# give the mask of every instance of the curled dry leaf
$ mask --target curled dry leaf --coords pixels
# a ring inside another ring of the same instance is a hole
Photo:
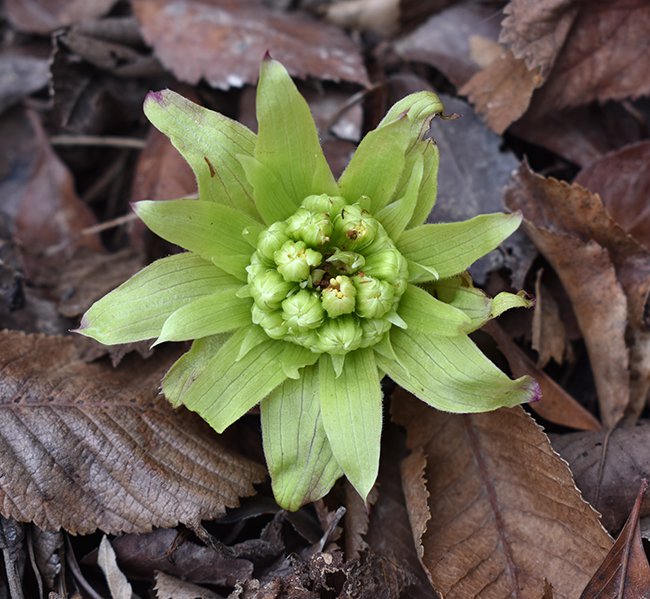
[[[579,599],[595,599],[605,597],[613,597],[629,599],[648,599],[650,586],[650,566],[644,548],[642,540],[639,521],[641,504],[648,487],[648,480],[643,480],[631,512],[625,526],[603,562],[581,595]]]
[[[203,78],[212,86],[225,89],[257,81],[260,60],[267,51],[284,64],[292,75],[304,78],[308,76],[337,81],[341,80],[367,85],[368,79],[358,48],[339,27],[326,25],[301,13],[290,13],[273,11],[259,1],[218,0],[210,2],[198,0],[178,0],[172,3],[162,0],[133,0],[133,10],[140,23],[144,39],[151,45],[162,64],[173,72],[179,80],[196,85]]]
[[[62,570],[63,540],[63,535],[61,531],[53,532],[43,531],[37,527],[32,526],[30,530],[30,541],[33,547],[34,557],[35,564],[42,579],[46,589],[51,590],[55,589],[55,580]]]
[[[601,426],[597,419],[533,362],[524,352],[496,322],[490,322],[484,328],[496,341],[499,349],[507,359],[513,376],[518,377],[526,374],[531,376],[539,383],[542,393],[542,401],[529,404],[532,409],[543,418],[550,422],[571,428],[582,430],[599,430]]]
[[[537,274],[535,285],[535,303],[533,317],[531,346],[538,354],[537,366],[543,369],[552,358],[558,364],[562,364],[566,353],[571,351],[565,326],[560,315],[560,308],[550,292],[542,283],[541,278],[544,270],[540,269]]]
[[[48,33],[57,29],[68,26],[77,22],[102,16],[110,10],[117,0],[6,0],[5,9],[7,16],[13,26],[22,31],[33,33]]]
[[[536,175],[526,165],[522,165],[513,178],[513,182],[505,194],[508,207],[524,212],[525,230],[556,271],[570,298],[586,344],[597,388],[602,420],[607,427],[612,427],[622,418],[630,398],[628,367],[628,351],[624,340],[628,319],[628,301],[632,320],[642,317],[641,298],[648,293],[650,261],[643,257],[643,250],[613,222],[604,209],[598,196],[579,186]]]
[[[224,448],[215,434],[193,415],[183,410],[176,411],[162,398],[154,396],[162,375],[171,362],[169,354],[146,362],[134,358],[114,371],[105,363],[85,364],[78,359],[74,341],[69,338],[30,335],[7,331],[0,333],[0,473],[3,481],[0,497],[1,512],[22,521],[32,521],[42,529],[51,530],[62,527],[74,533],[89,533],[98,528],[107,532],[137,532],[215,517],[228,507],[236,505],[240,496],[253,494],[252,483],[264,478],[263,468]]]
[[[421,547],[421,558],[435,588],[449,599],[486,596],[496,599],[510,597],[542,597],[546,579],[552,584],[555,598],[576,598],[611,546],[611,540],[600,524],[596,512],[579,496],[566,463],[555,453],[543,432],[521,408],[505,409],[483,414],[461,415],[442,413],[420,405],[405,393],[400,393],[393,404],[394,417],[408,429],[407,445],[416,452],[404,462],[402,473],[415,540]],[[423,518],[423,502],[427,513]]]
[[[650,421],[641,420],[634,427],[618,428],[612,431],[582,432],[551,436],[553,446],[570,465],[577,484],[584,496],[602,515],[604,525],[611,531],[618,531],[625,521],[630,506],[633,502],[641,480],[650,477],[650,465],[647,459],[647,449],[650,444]],[[640,513],[642,517],[650,515],[650,497],[646,496],[641,504]]]

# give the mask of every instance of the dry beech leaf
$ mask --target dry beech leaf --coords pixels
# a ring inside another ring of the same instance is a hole
[[[108,533],[138,532],[211,518],[223,513],[225,507],[237,505],[239,497],[253,493],[252,484],[264,477],[264,468],[224,448],[216,435],[199,418],[183,410],[174,411],[164,398],[155,396],[160,379],[174,358],[167,353],[146,361],[133,358],[115,370],[105,363],[85,364],[79,360],[74,340],[66,337],[50,337],[6,331],[0,333],[0,476],[3,482],[0,492],[1,514],[23,521],[31,521],[44,530],[55,530],[61,527],[75,534],[91,533],[98,528]]]
[[[401,391],[393,404],[394,418],[408,430],[407,444],[415,453],[403,463],[403,479],[415,540],[421,547],[421,558],[435,588],[448,599],[474,597],[507,598],[537,598],[543,595],[546,579],[553,586],[555,598],[575,599],[611,547],[611,540],[600,524],[597,513],[582,499],[573,482],[568,466],[553,450],[545,434],[521,408],[505,409],[483,414],[461,415],[442,413],[427,407]],[[418,487],[416,504],[410,504],[409,497]],[[421,501],[426,498],[425,517]]]
[[[57,29],[68,26],[77,22],[94,18],[101,16],[110,10],[117,0],[5,0],[5,10],[9,21],[19,30],[34,33],[48,33]]]
[[[504,49],[500,57],[492,62],[484,69],[477,73],[461,87],[459,93],[468,97],[471,103],[475,105],[476,111],[483,115],[489,127],[499,134],[503,133],[509,125],[520,118],[528,109],[534,90],[542,84],[543,80],[537,72],[528,70],[523,60],[515,58],[510,51]]]
[[[488,66],[484,62],[486,53],[473,51],[476,46],[486,46],[485,42],[496,43],[499,32],[499,19],[492,18],[495,10],[481,4],[471,2],[457,4],[439,13],[435,14],[413,31],[406,34],[394,42],[394,48],[398,55],[405,60],[427,63],[441,71],[455,86],[460,87],[483,67]]]
[[[596,599],[606,597],[615,597],[623,599],[647,599],[650,593],[650,567],[644,548],[642,540],[639,521],[641,504],[648,487],[648,481],[643,480],[633,507],[625,526],[607,556],[582,593],[579,599]]]
[[[207,589],[161,572],[157,572],[155,577],[156,581],[156,599],[222,599],[222,596],[215,593]]]
[[[532,409],[543,418],[556,424],[579,430],[600,430],[601,426],[597,419],[533,362],[524,352],[496,322],[490,322],[483,329],[490,334],[497,343],[499,350],[503,353],[507,360],[514,377],[526,375],[532,376],[539,384],[542,394],[541,401],[529,404]]]
[[[586,499],[602,514],[603,523],[609,531],[618,531],[625,521],[630,506],[634,501],[640,481],[645,478],[650,479],[650,464],[647,458],[650,441],[650,420],[640,420],[634,427],[618,428],[608,432],[581,432],[552,436],[553,447],[569,463],[577,484]],[[641,506],[640,513],[642,517],[650,515],[650,498],[646,495]]]
[[[650,205],[647,200],[650,195],[650,170],[647,166],[650,162],[650,141],[643,141],[606,154],[593,162],[579,173],[575,181],[591,191],[600,195],[607,211],[620,227],[627,232],[646,248],[650,249]]]
[[[260,61],[267,50],[284,65],[292,75],[302,78],[312,76],[321,79],[337,81],[341,80],[367,85],[368,79],[358,48],[341,29],[315,20],[302,13],[273,11],[258,1],[241,2],[237,0],[177,0],[171,3],[166,0],[133,0],[133,10],[140,23],[144,39],[151,45],[162,64],[174,73],[179,80],[192,84],[204,79],[212,86],[225,89],[257,81]]]
[[[579,186],[536,175],[524,163],[514,176],[512,184],[506,192],[506,203],[512,210],[519,209],[524,213],[525,230],[556,271],[571,301],[587,347],[597,389],[602,421],[610,429],[622,418],[630,399],[628,367],[628,352],[625,341],[628,313],[626,296],[619,281],[633,264],[639,264],[641,271],[647,271],[650,265],[641,266],[640,253],[630,246],[631,239],[607,215],[598,197]],[[640,298],[649,282],[650,278],[642,286],[627,284],[628,298]],[[630,306],[630,314],[638,304],[638,300]],[[615,271],[615,264],[620,265],[620,272]]]
[[[104,534],[100,543],[97,558],[97,562],[105,576],[112,599],[131,599],[133,594],[131,586],[126,577],[118,566],[115,553],[110,543]]]

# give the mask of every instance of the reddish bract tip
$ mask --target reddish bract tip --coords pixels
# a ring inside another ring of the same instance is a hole
[[[536,381],[532,381],[530,388],[531,398],[527,403],[534,403],[538,402],[542,400],[542,393],[540,385]]]
[[[161,105],[164,101],[164,99],[162,91],[149,91],[146,96],[145,98],[145,102],[148,101],[153,101]]]
[[[263,61],[267,61],[272,60],[272,57],[269,50],[267,49],[264,54],[263,59]]]

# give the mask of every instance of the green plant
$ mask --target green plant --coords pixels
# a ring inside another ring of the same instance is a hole
[[[137,214],[153,232],[188,251],[156,261],[92,306],[84,316],[79,332],[108,345],[157,338],[157,342],[194,340],[193,347],[174,364],[163,381],[163,393],[172,404],[196,411],[219,433],[260,402],[264,448],[276,498],[287,510],[324,496],[343,473],[365,499],[377,477],[382,419],[381,378],[386,375],[433,407],[452,412],[479,412],[529,401],[539,396],[537,384],[528,377],[510,381],[480,351],[466,335],[506,309],[530,305],[522,294],[501,293],[492,300],[473,286],[465,270],[514,231],[522,221],[519,214],[483,214],[463,223],[423,224],[435,202],[438,155],[434,142],[423,138],[431,119],[444,109],[435,93],[423,92],[410,95],[394,105],[376,129],[365,137],[337,183],[324,159],[310,110],[281,63],[264,59],[257,92],[258,134],[223,116],[196,105],[168,90],[150,93],[143,109],[153,124],[167,135],[192,167],[198,180],[199,200],[147,201],[135,205]]]

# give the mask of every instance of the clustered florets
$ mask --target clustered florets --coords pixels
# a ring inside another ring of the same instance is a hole
[[[256,250],[247,269],[248,277],[247,293],[253,298],[252,321],[263,328],[269,337],[289,341],[308,348],[315,352],[341,355],[357,349],[374,345],[388,332],[392,323],[400,320],[396,313],[396,308],[407,286],[408,274],[407,263],[380,223],[361,206],[363,198],[357,203],[348,205],[344,198],[325,195],[313,195],[305,198],[298,210],[286,220],[274,223],[259,235]]]

